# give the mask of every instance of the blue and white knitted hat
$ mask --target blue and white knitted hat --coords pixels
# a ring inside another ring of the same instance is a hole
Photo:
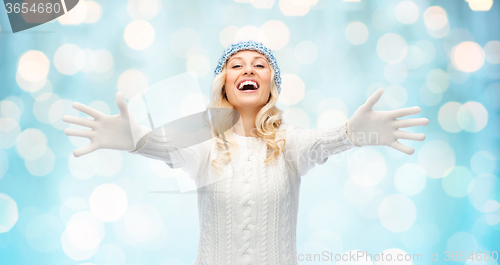
[[[278,66],[277,62],[271,50],[262,44],[262,43],[251,40],[246,41],[240,41],[233,44],[228,47],[223,53],[220,59],[219,59],[217,67],[215,68],[214,75],[215,76],[219,74],[229,58],[234,54],[240,51],[245,50],[249,50],[256,51],[260,53],[266,57],[270,64],[273,68],[275,72],[275,80],[277,87],[278,93],[280,93],[281,87],[281,83],[280,70]]]

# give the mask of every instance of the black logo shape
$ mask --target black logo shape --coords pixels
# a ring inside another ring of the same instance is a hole
[[[68,12],[78,4],[79,0],[8,0],[4,0],[5,8],[6,9],[13,33],[25,30],[51,21]]]

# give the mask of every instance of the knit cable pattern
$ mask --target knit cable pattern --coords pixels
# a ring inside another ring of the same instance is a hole
[[[244,161],[243,176],[241,181],[243,182],[243,189],[244,195],[241,200],[238,206],[242,210],[243,214],[242,215],[243,219],[241,224],[238,230],[241,235],[242,243],[239,253],[242,261],[241,264],[251,264],[252,260],[251,259],[254,251],[250,248],[251,242],[251,238],[254,233],[254,227],[251,223],[251,217],[252,207],[254,203],[251,199],[252,192],[251,191],[251,182],[252,168],[251,166],[252,164],[251,160],[254,160],[251,153],[248,158]]]

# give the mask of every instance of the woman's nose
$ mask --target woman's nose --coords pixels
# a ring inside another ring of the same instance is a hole
[[[246,65],[248,66],[245,66],[244,70],[244,74],[254,74],[254,70],[251,65]]]

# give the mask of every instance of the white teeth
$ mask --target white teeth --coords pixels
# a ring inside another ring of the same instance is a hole
[[[257,90],[258,87],[256,83],[257,82],[251,81],[244,81],[246,82],[242,82],[239,86],[238,89],[241,90],[244,85],[249,85],[249,84],[254,86]]]

